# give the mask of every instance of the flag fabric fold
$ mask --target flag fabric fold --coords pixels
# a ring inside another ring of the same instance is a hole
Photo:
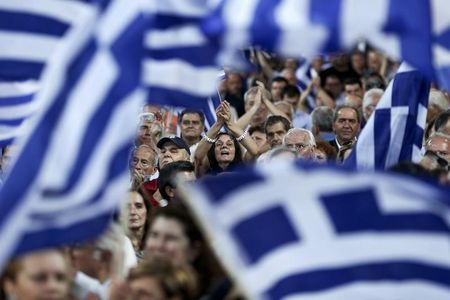
[[[403,63],[386,90],[369,120],[359,135],[358,140],[345,164],[351,167],[370,170],[379,169],[386,169],[401,161],[409,161],[418,162],[421,157],[422,142],[425,128],[430,84],[429,80],[418,71]]]
[[[147,21],[143,15],[143,1],[118,0],[105,3],[104,7],[91,6],[80,26],[72,29],[64,44],[51,60],[43,76],[41,88],[37,100],[43,104],[42,110],[33,119],[27,134],[19,143],[21,150],[0,192],[0,242],[3,246],[0,252],[0,267],[12,256],[41,248],[57,246],[96,237],[105,227],[125,194],[128,184],[128,157],[132,139],[136,131],[134,120],[145,100],[145,92],[139,91],[143,36],[144,29]]]
[[[384,173],[355,173],[327,166],[307,166],[279,161],[273,164],[208,178],[186,188],[186,200],[206,232],[219,256],[249,299],[418,299],[447,299],[450,295],[449,218],[448,191],[412,178]]]

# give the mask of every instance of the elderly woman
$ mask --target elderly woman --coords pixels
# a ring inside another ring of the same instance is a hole
[[[38,300],[42,299],[53,300],[66,300],[71,299],[69,295],[69,291],[71,280],[68,263],[64,253],[58,250],[49,250],[45,251],[37,252],[17,258],[8,264],[3,277],[3,288],[8,298],[6,299],[25,300]]]
[[[254,140],[249,136],[247,131],[243,131],[235,122],[231,120],[231,114],[229,102],[225,101],[216,109],[217,120],[199,143],[195,155],[196,174],[198,178],[205,173],[212,174],[217,174],[231,169],[242,162],[242,155],[241,145],[246,148],[249,153],[255,157],[258,153],[258,148]],[[228,129],[228,133],[219,132],[224,125]]]

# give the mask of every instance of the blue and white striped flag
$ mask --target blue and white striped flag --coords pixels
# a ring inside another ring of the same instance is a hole
[[[297,84],[302,92],[305,91],[314,78],[318,76],[317,72],[315,72],[308,60],[304,59],[300,62],[300,65],[296,72]],[[312,90],[310,94],[307,96],[306,103],[307,107],[310,112],[314,109],[316,105],[315,106],[316,91]]]
[[[54,53],[68,31],[82,19],[86,9],[86,4],[74,1],[63,1],[45,0],[41,1],[19,0],[0,0],[0,147],[12,143],[15,138],[19,136],[22,131],[22,124],[40,105],[33,100],[33,95],[37,90],[38,81],[47,62]]]
[[[215,93],[216,82],[219,69],[215,63],[216,49],[205,36],[200,29],[199,25],[201,20],[209,13],[209,7],[206,0],[187,0],[183,1],[171,0],[158,0],[154,2],[153,15],[149,30],[146,34],[145,40],[146,56],[144,60],[143,82],[148,88],[148,103],[166,105],[176,107],[186,107],[202,109],[207,108],[207,99]]]
[[[12,255],[36,249],[61,245],[70,242],[92,239],[102,232],[125,194],[128,184],[127,160],[135,130],[134,120],[145,100],[145,92],[137,90],[141,77],[140,73],[142,57],[143,34],[145,27],[141,1],[118,0],[104,3],[103,8],[90,6],[80,24],[72,29],[63,45],[51,60],[43,76],[41,89],[37,100],[43,102],[43,109],[33,120],[32,128],[21,143],[20,153],[0,192],[0,269]],[[55,1],[55,7],[49,2],[45,8],[51,10],[65,2]]]
[[[214,177],[206,178],[187,190],[188,202],[209,236],[216,251],[249,299],[359,300],[364,299],[390,300],[395,299],[421,300],[426,299],[445,300],[450,298],[450,208],[448,202],[449,189],[444,190],[412,178],[378,173],[353,173],[327,166],[306,167],[285,162],[278,163]]]
[[[46,63],[55,51],[58,45],[70,27],[78,23],[86,12],[86,4],[76,1],[64,1],[44,0],[40,1],[24,0],[0,0],[0,81],[22,81],[32,79],[39,79],[42,71]]]
[[[350,156],[346,161],[346,165],[360,169],[386,169],[401,161],[409,161],[418,162],[421,157],[422,142],[425,128],[430,84],[429,80],[418,71],[403,63],[386,90],[369,120],[361,132]]]
[[[36,102],[32,101],[35,94],[38,90],[38,85],[36,81],[32,80],[21,82],[6,82],[0,83],[0,148],[7,145],[11,144],[16,137],[20,136],[23,130],[24,121],[37,110]]]
[[[202,24],[202,29],[205,34],[218,42],[221,50],[219,56],[221,64],[232,65],[236,62],[236,49],[243,49],[253,46],[259,46],[265,50],[277,53],[287,57],[302,57],[311,58],[315,55],[351,49],[362,39],[366,39],[373,45],[396,59],[405,61],[420,70],[430,78],[437,78],[445,85],[449,81],[441,74],[448,74],[450,66],[450,12],[446,8],[447,2],[443,0],[410,0],[406,6],[403,1],[395,0],[281,0],[250,0],[243,2],[239,0],[224,0],[218,7]]]

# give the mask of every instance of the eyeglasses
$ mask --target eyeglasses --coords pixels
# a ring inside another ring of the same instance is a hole
[[[309,147],[311,146],[306,144],[300,143],[296,143],[298,144],[286,144],[286,148],[287,147],[294,150],[299,151],[300,151],[308,147]]]
[[[131,161],[131,163],[134,167],[135,166],[140,162],[142,167],[146,168],[149,167],[150,167],[150,162],[146,160],[137,158],[138,157],[133,157]]]

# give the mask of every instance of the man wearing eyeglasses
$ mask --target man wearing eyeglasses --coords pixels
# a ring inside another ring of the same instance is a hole
[[[132,189],[137,190],[144,182],[151,181],[153,177],[157,178],[157,155],[155,151],[151,147],[147,145],[141,145],[132,151],[132,156],[130,162],[130,170],[132,181]],[[157,185],[155,189],[156,192]]]
[[[297,152],[300,158],[309,160],[314,158],[315,139],[312,133],[308,130],[301,128],[291,128],[286,134],[283,140],[283,144],[287,147]]]

